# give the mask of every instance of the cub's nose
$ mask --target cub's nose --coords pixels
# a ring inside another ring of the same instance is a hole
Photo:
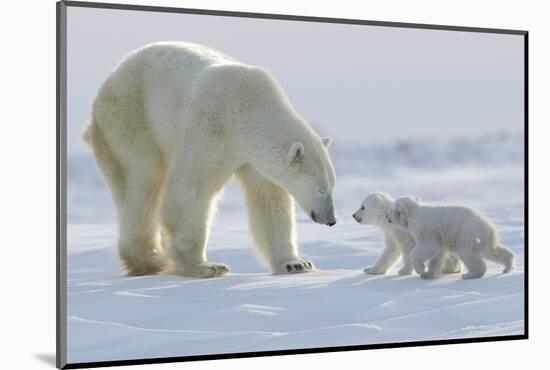
[[[354,213],[352,216],[357,222],[361,222],[362,219],[359,217]]]
[[[389,215],[385,215],[385,217],[388,222],[388,223],[392,223],[392,222],[389,217]]]
[[[336,223],[336,221],[330,221],[332,222],[328,222],[327,225],[330,226],[330,227],[335,225]]]

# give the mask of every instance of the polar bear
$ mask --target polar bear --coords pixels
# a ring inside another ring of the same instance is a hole
[[[201,278],[222,276],[228,272],[228,266],[207,261],[205,251],[212,216],[218,196],[229,179],[236,177],[244,189],[251,231],[259,256],[275,274],[313,271],[315,265],[299,256],[295,233],[294,198],[314,222],[331,226],[336,223],[333,195],[335,175],[328,151],[329,139],[320,137],[293,108],[279,84],[266,69],[241,63],[205,46],[180,42],[161,42],[148,45],[131,53],[114,69],[100,88],[92,107],[91,121],[84,134],[84,139],[92,149],[99,167],[111,191],[119,219],[119,254],[129,275],[168,273]]]
[[[390,211],[395,200],[388,193],[382,192],[374,192],[367,195],[360,207],[352,216],[359,224],[366,225],[371,225],[379,227],[384,232],[384,249],[374,265],[363,269],[366,274],[385,274],[398,259],[402,257],[403,265],[397,274],[404,275],[408,275],[413,273],[413,267],[410,260],[410,254],[415,245],[414,239],[409,232],[392,225],[387,221],[386,216]],[[457,257],[450,255],[447,257],[442,253],[433,259],[435,264],[443,264],[442,273],[456,273],[461,271],[461,264]],[[444,261],[439,261],[440,258],[447,259]]]
[[[424,204],[418,197],[407,196],[397,199],[387,217],[388,222],[411,233],[415,239],[416,245],[410,256],[415,271],[425,278],[434,278],[438,276],[441,268],[440,264],[430,263],[428,271],[425,271],[425,262],[431,260],[440,253],[452,253],[458,255],[469,271],[461,276],[465,279],[482,278],[486,272],[486,265],[484,259],[495,262],[504,266],[503,274],[513,270],[515,266],[515,256],[511,250],[501,246],[498,234],[493,224],[484,216],[472,208],[461,206]]]

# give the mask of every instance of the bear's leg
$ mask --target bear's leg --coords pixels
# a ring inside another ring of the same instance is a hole
[[[224,184],[231,176],[231,166],[220,158],[213,149],[206,154],[200,151],[195,153],[191,150],[192,146],[182,143],[181,150],[185,147],[189,148],[186,152],[175,156],[179,161],[168,168],[164,197],[161,208],[161,216],[163,231],[163,236],[166,235],[168,253],[174,262],[173,273],[183,276],[203,278],[218,277],[229,272],[228,266],[207,261],[205,252],[210,223],[218,196],[221,192]],[[207,144],[204,148],[217,148],[212,144]]]
[[[363,269],[364,273],[376,275],[377,274],[385,274],[390,267],[395,263],[400,256],[400,251],[391,237],[385,233],[384,238],[384,248],[381,254],[374,265]]]
[[[274,274],[309,272],[316,269],[310,261],[302,259],[298,255],[295,231],[295,221],[293,200],[285,190],[264,177],[249,165],[245,165],[238,170],[236,174],[244,190],[249,216],[249,222],[253,238],[260,258],[269,265]]]
[[[425,262],[432,259],[436,256],[440,249],[436,243],[432,242],[424,242],[419,240],[418,243],[413,250],[410,255],[411,262],[413,266],[416,273],[422,276],[425,274]]]
[[[167,267],[167,260],[161,247],[158,213],[161,190],[164,180],[163,169],[158,167],[147,167],[143,166],[139,170],[131,172],[128,167],[126,177],[128,185],[125,190],[125,194],[118,205],[120,235],[118,244],[119,254],[129,275],[146,275],[160,273]]]
[[[401,269],[398,272],[399,275],[411,275],[414,270],[410,257],[415,245],[415,242],[412,242],[408,243],[401,243],[404,244],[400,246],[401,250],[403,265]]]
[[[162,187],[164,182],[165,174],[164,160],[159,152],[146,136],[133,137],[134,141],[139,143],[132,147],[128,147],[118,131],[108,124],[101,129],[97,121],[94,117],[85,135],[85,139],[92,147],[97,163],[109,186],[116,206],[119,222],[119,230],[118,251],[128,275],[145,275],[158,273],[165,269],[167,261],[162,252],[158,223],[158,211]],[[103,114],[108,118],[106,123],[120,121],[120,117]],[[106,138],[110,138],[115,145],[110,144]]]
[[[486,265],[478,250],[477,250],[470,246],[458,248],[456,252],[468,270],[468,272],[462,275],[463,279],[470,279],[479,278],[484,276],[487,270]]]
[[[208,235],[208,230],[217,194],[206,193],[199,189],[186,189],[185,194],[178,197],[172,194],[179,194],[182,190],[167,186],[165,197],[162,209],[162,219],[166,234],[169,239],[168,252],[174,263],[174,274],[191,277],[206,278],[223,276],[229,271],[228,267],[222,264],[207,261],[205,252]]]

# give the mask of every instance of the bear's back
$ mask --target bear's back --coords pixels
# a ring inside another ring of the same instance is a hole
[[[169,90],[172,94],[176,93],[185,94],[187,88],[191,88],[199,75],[208,67],[213,65],[237,63],[234,59],[219,52],[201,45],[184,42],[156,42],[145,46],[127,54],[108,76],[100,90],[108,90],[122,94],[138,90],[149,96]]]
[[[134,119],[132,123],[136,126],[142,125],[143,129],[135,127],[141,131],[147,131],[143,125],[150,127],[161,146],[171,145],[176,132],[180,129],[179,125],[186,124],[182,120],[181,113],[187,111],[192,104],[197,82],[211,66],[240,64],[232,58],[212,49],[196,44],[184,42],[156,42],[145,46],[127,54],[108,76],[102,85],[94,102],[95,109],[100,117],[104,107],[116,103],[122,112],[141,112],[142,120]]]

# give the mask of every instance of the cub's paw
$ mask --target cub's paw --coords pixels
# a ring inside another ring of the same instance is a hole
[[[312,262],[308,260],[296,259],[282,264],[279,268],[275,269],[274,274],[290,274],[317,271],[317,270]]]
[[[176,274],[186,277],[207,278],[221,277],[229,272],[229,268],[225,265],[216,263],[207,262],[197,265],[180,267],[176,269]]]
[[[506,261],[505,268],[503,269],[503,273],[509,273],[514,270],[515,270],[516,267],[515,258],[513,257],[509,259],[511,260]]]
[[[419,276],[423,279],[429,280],[431,279],[435,279],[439,277],[439,275],[433,273],[427,272],[424,273]]]
[[[405,266],[398,270],[398,274],[401,275],[409,275],[413,274],[414,268],[413,270],[412,266]]]
[[[442,273],[447,274],[461,273],[462,271],[462,263],[457,259],[451,259],[449,258],[444,265],[442,269]]]
[[[475,279],[480,278],[484,276],[484,273],[474,272],[469,272],[462,275],[463,280],[464,279]]]
[[[380,269],[374,266],[371,266],[366,268],[362,271],[366,274],[377,275],[382,275],[386,273],[386,271]]]

